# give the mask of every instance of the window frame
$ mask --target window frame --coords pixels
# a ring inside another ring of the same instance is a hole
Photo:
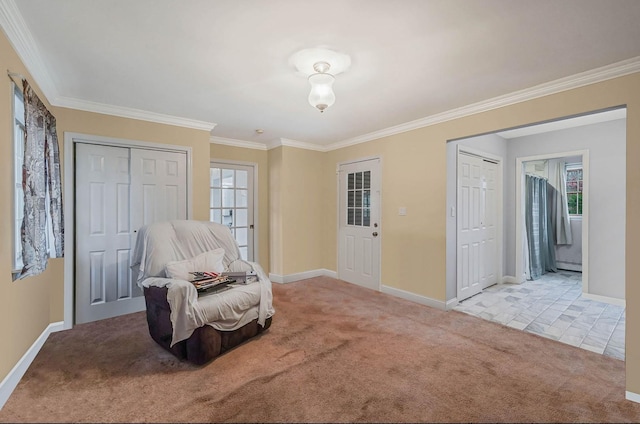
[[[12,233],[13,237],[12,246],[12,271],[15,275],[21,271],[24,265],[22,259],[21,228],[21,223],[23,218],[24,208],[23,200],[24,196],[24,192],[22,186],[22,171],[24,160],[24,133],[25,129],[24,114],[24,99],[22,90],[20,90],[17,84],[12,83],[13,92],[12,103],[12,129],[13,141],[12,145],[13,167],[13,184],[12,221]],[[18,112],[21,108],[23,112],[22,116],[18,116]],[[21,102],[23,107],[19,108],[18,102]]]
[[[569,194],[578,194],[582,200],[584,197],[584,168],[582,163],[567,163],[565,166],[565,179],[567,179],[565,183],[565,188],[567,196],[567,206],[570,211],[569,204]],[[568,192],[566,185],[568,185],[568,179],[566,177],[568,172],[573,170],[578,170],[582,171],[582,178],[578,182],[577,187],[577,191]],[[584,210],[583,209],[583,205],[580,209],[579,213],[575,213],[573,214],[569,212],[569,218],[582,218]],[[580,182],[582,182],[582,188],[580,183]]]

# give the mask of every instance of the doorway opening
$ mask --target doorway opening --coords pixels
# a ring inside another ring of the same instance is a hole
[[[588,114],[452,141],[447,146],[447,309],[454,308],[463,299],[458,297],[458,223],[455,215],[457,203],[457,150],[462,146],[490,152],[500,157],[504,161],[502,220],[504,231],[500,240],[503,244],[501,278],[496,285],[482,292],[509,289],[513,292],[531,283],[524,247],[526,236],[521,206],[523,199],[522,175],[527,166],[535,168],[554,158],[563,158],[565,175],[582,176],[568,184],[566,202],[573,202],[569,221],[572,228],[577,226],[572,242],[554,247],[558,273],[544,274],[558,284],[579,284],[581,305],[575,305],[569,310],[568,299],[561,299],[565,311],[555,318],[549,310],[542,318],[553,322],[546,322],[541,330],[542,335],[558,340],[562,335],[553,335],[556,329],[545,331],[554,326],[563,327],[559,319],[573,322],[572,312],[592,301],[600,302],[591,306],[591,314],[595,311],[607,317],[607,332],[619,323],[624,324],[626,169],[626,108],[620,107]],[[494,304],[496,310],[477,312],[479,316],[519,328],[524,324],[513,320],[512,312],[498,311]],[[603,353],[601,341],[594,347],[592,339],[576,331],[572,344],[584,344],[586,348]],[[538,304],[538,311],[526,311],[534,315],[526,325],[533,324],[533,320],[543,314],[545,308]],[[502,293],[503,297],[518,303],[515,294]],[[624,331],[617,330],[616,339],[624,338]],[[468,305],[474,302],[474,296],[464,302]],[[570,190],[574,185],[582,190]],[[605,337],[597,333],[597,338]]]

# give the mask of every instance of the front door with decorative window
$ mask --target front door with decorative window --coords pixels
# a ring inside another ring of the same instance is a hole
[[[343,280],[376,290],[380,290],[380,242],[381,226],[379,210],[380,204],[380,159],[372,159],[358,162],[340,165],[339,170],[339,211],[338,248],[339,255],[338,262],[338,277]]]
[[[210,169],[210,221],[227,225],[238,243],[243,260],[255,261],[254,235],[254,166],[250,165],[216,162],[212,162]]]

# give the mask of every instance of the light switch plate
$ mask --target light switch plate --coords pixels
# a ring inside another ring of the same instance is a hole
[[[400,207],[399,210],[399,215],[402,216],[406,216],[407,212],[407,211],[406,207]]]

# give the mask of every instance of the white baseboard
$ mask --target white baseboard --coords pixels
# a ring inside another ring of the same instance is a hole
[[[565,262],[557,262],[556,265],[558,269],[566,270],[571,271],[582,272],[582,264],[571,263]]]
[[[637,403],[640,403],[640,394],[635,393],[628,391],[626,391],[626,399]]]
[[[415,294],[410,292],[388,286],[382,285],[380,290],[384,293],[392,295],[400,298],[418,303],[423,305],[428,306],[442,310],[447,310],[447,303],[443,301],[432,299],[428,297],[420,295]],[[458,299],[455,299],[456,304]]]
[[[519,284],[522,282],[518,282],[515,276],[512,276],[506,275],[502,277],[502,283],[505,284]]]
[[[583,292],[581,296],[587,299],[588,299],[611,304],[619,306],[626,307],[626,300],[624,299],[615,298],[611,297],[592,294]]]
[[[0,384],[0,409],[3,407],[40,350],[50,334],[64,329],[64,322],[58,322],[49,324],[41,334],[7,375]]]
[[[447,301],[445,305],[445,310],[450,310],[454,308],[459,304],[457,297]]]
[[[290,274],[286,275],[282,275],[271,273],[269,274],[269,278],[273,283],[277,283],[284,284],[302,280],[316,277],[320,276],[324,276],[333,278],[337,278],[337,272],[325,269],[317,269],[298,273]]]

